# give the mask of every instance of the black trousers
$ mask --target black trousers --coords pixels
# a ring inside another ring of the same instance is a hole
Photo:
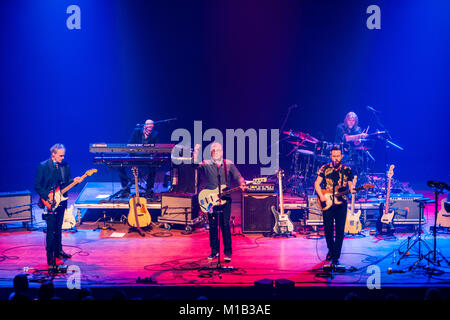
[[[323,212],[323,221],[326,241],[328,249],[331,255],[332,262],[337,262],[340,257],[344,236],[345,224],[347,212],[347,203],[345,202],[339,205],[334,205],[330,208]]]
[[[223,242],[223,251],[226,256],[231,256],[232,252],[232,243],[230,226],[231,206],[231,198],[225,204],[219,207],[214,207],[213,212],[208,214],[209,226],[209,235],[211,251],[212,255],[219,253],[220,242],[218,231],[219,221],[220,223],[220,231],[222,236]]]
[[[46,217],[47,228],[46,237],[46,244],[47,262],[54,262],[55,258],[61,254],[62,250],[62,226],[64,217],[64,213],[66,206],[62,205],[56,209],[55,212],[47,214]]]
[[[139,176],[144,178],[144,179],[146,183],[146,192],[150,192],[154,185],[156,172],[156,168],[154,167],[139,167]],[[125,167],[119,167],[118,170],[120,180],[122,188],[125,188],[130,181],[130,179],[128,175]],[[134,178],[132,181],[133,181],[134,184]]]

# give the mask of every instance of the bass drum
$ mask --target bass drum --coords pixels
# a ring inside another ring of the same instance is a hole
[[[326,141],[319,141],[315,146],[315,151],[316,161],[320,163],[324,164],[330,161],[330,153],[332,148],[334,144],[330,142]]]

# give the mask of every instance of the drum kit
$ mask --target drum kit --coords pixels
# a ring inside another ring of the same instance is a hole
[[[287,179],[287,188],[294,194],[306,197],[310,190],[314,192],[313,187],[319,168],[330,161],[330,153],[333,146],[339,145],[343,155],[343,164],[351,167],[353,172],[363,179],[364,177],[368,177],[368,173],[371,166],[375,161],[370,152],[373,147],[373,140],[369,139],[361,139],[359,145],[351,147],[349,144],[342,143],[338,144],[318,139],[309,134],[299,131],[289,130],[282,133],[295,140],[286,142],[293,145],[293,149],[287,154],[292,156],[291,167],[291,174]]]

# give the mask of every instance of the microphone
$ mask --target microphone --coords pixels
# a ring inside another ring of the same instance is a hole
[[[366,109],[375,113],[380,113],[380,111],[378,111],[373,108],[369,106],[365,107],[368,108]]]
[[[429,187],[439,189],[443,189],[450,190],[450,186],[443,182],[433,181],[428,181],[427,184]]]

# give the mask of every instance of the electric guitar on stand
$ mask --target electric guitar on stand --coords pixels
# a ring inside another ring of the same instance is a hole
[[[362,228],[360,220],[361,210],[356,211],[355,213],[355,202],[356,194],[352,194],[351,208],[347,210],[347,214],[345,228],[345,233],[352,234],[358,234],[361,232]],[[355,176],[353,180],[353,186],[356,186],[357,180],[357,176]]]
[[[133,166],[132,170],[135,180],[136,195],[129,200],[129,205],[130,207],[128,216],[127,221],[130,226],[137,229],[138,233],[142,236],[144,236],[141,228],[145,228],[151,224],[151,216],[148,210],[147,205],[147,199],[139,196],[138,175],[138,168]]]
[[[282,182],[283,170],[279,169],[277,174],[278,178],[279,188],[279,211],[276,210],[275,206],[270,207],[275,218],[275,224],[272,231],[276,234],[289,234],[293,232],[294,226],[290,219],[291,212],[289,211],[285,213],[284,210],[283,189]]]
[[[390,208],[390,200],[391,182],[393,174],[394,165],[391,165],[387,174],[388,178],[387,191],[386,198],[386,202],[383,209],[383,204],[380,205],[380,214],[381,218],[377,221],[377,231],[382,234],[392,234],[394,231],[393,219],[395,214],[395,210]]]

